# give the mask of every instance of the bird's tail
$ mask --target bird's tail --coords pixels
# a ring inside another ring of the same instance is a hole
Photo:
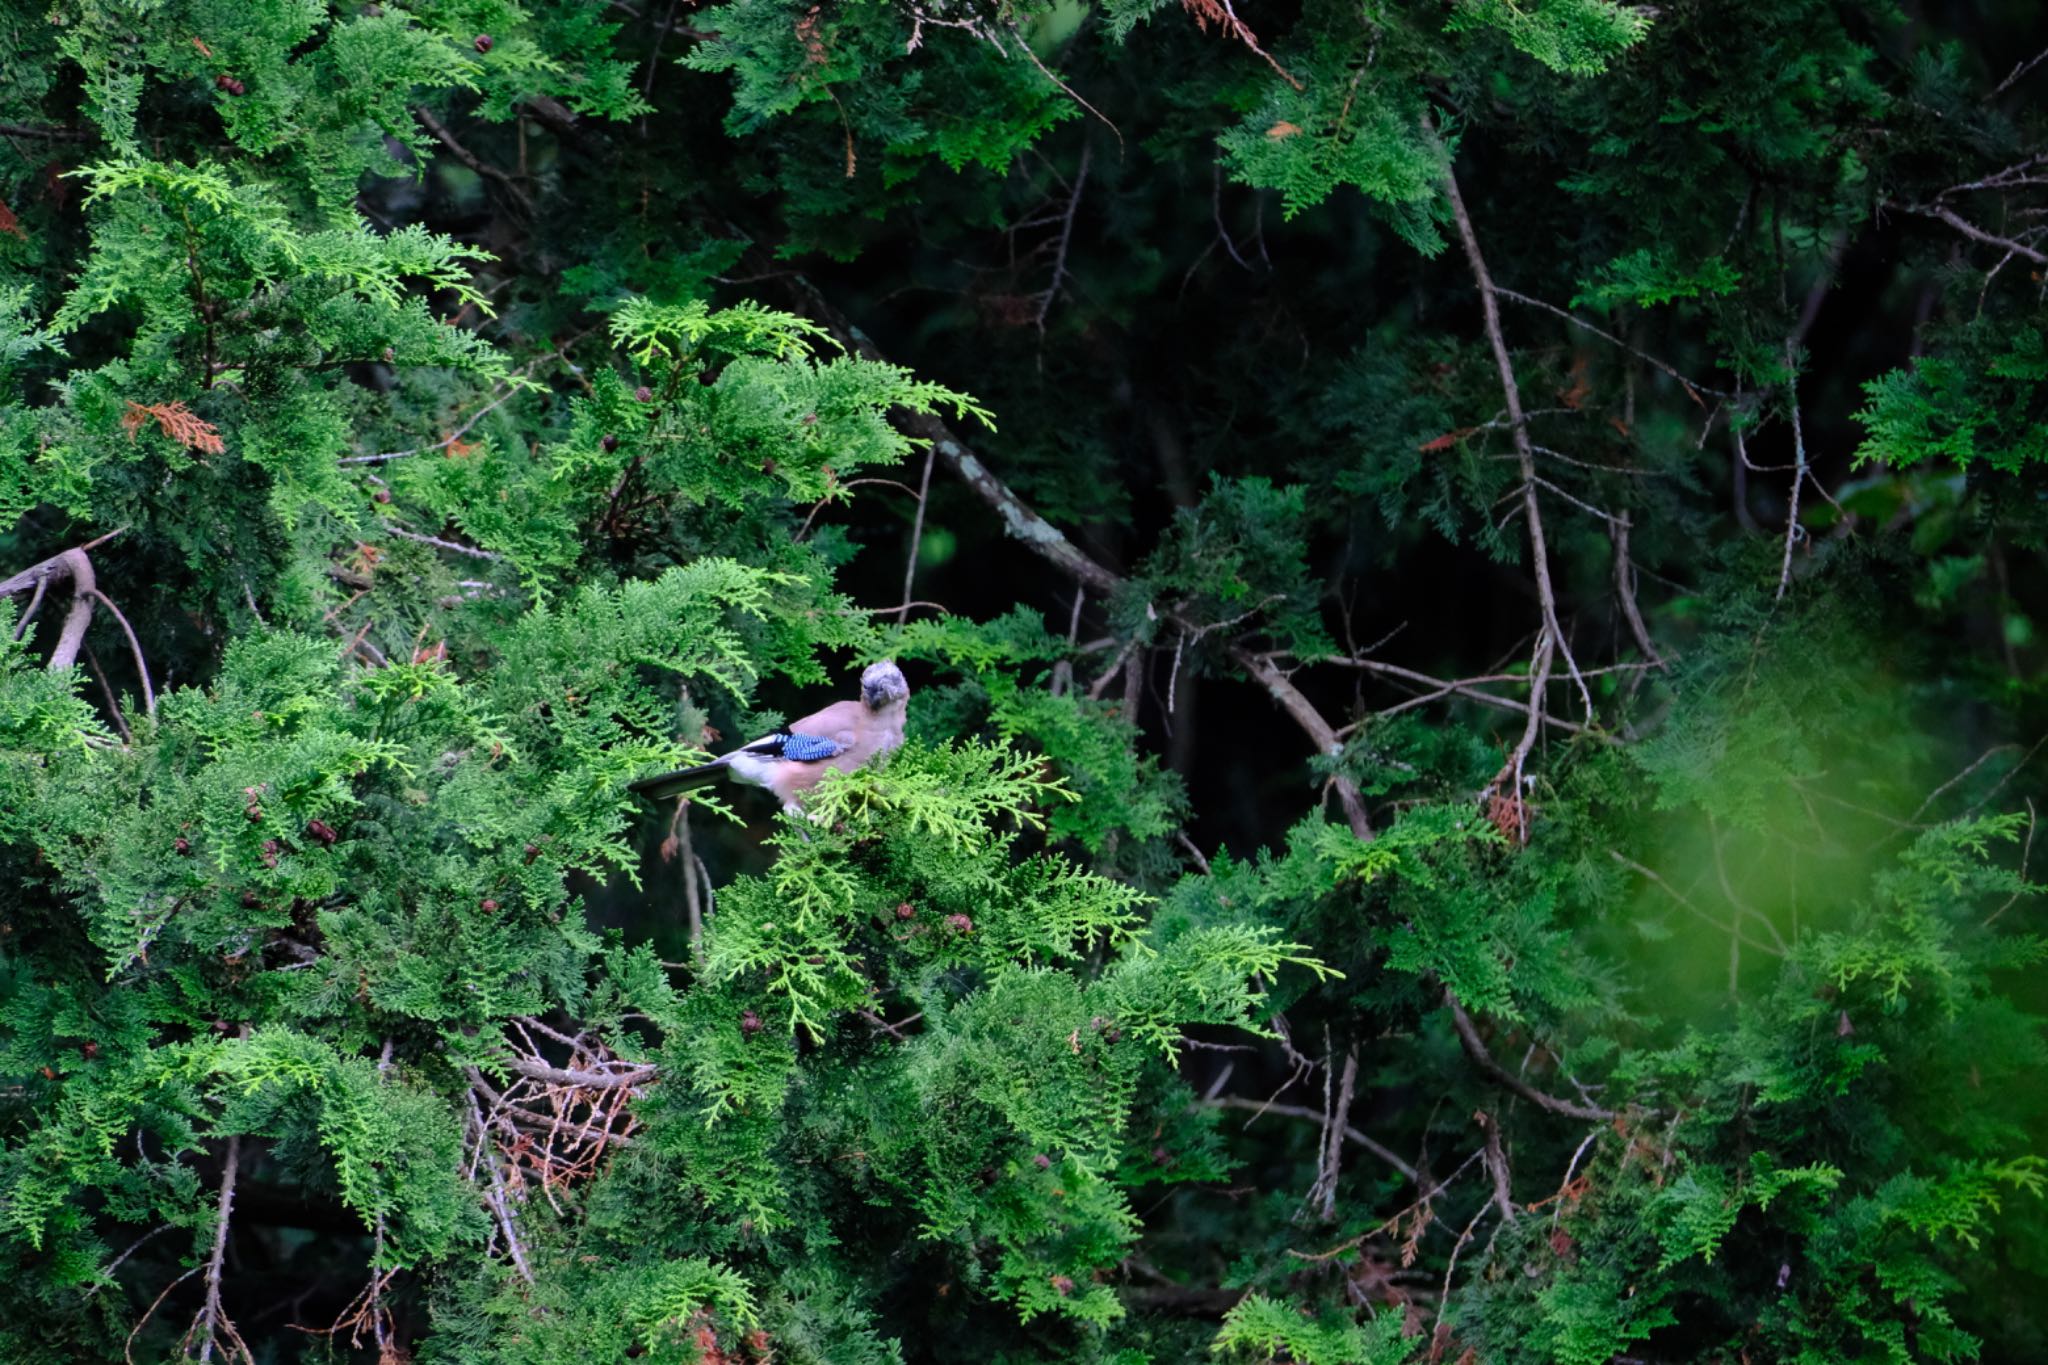
[[[717,780],[729,766],[730,759],[721,758],[705,764],[635,781],[628,786],[630,790],[656,801],[667,800],[695,787]]]

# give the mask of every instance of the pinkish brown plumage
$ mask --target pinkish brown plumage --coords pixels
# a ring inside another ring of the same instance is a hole
[[[790,724],[786,729],[756,740],[703,765],[637,781],[631,789],[660,801],[723,775],[772,791],[788,810],[801,809],[800,796],[821,781],[828,771],[851,771],[902,745],[909,689],[902,673],[892,660],[884,660],[868,666],[861,676],[861,699],[835,702]]]

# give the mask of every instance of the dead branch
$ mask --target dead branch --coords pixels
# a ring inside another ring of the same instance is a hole
[[[921,548],[922,534],[927,510],[929,486],[936,452],[929,448],[917,492],[917,500],[904,579],[903,603],[897,610],[898,624],[905,623],[912,604],[914,581]]]
[[[516,1054],[505,1060],[506,1068],[528,1078],[590,1089],[613,1089],[630,1088],[650,1083],[659,1077],[659,1068],[652,1066],[638,1066],[625,1071],[596,1071],[559,1068],[533,1058]]]
[[[1655,648],[1637,603],[1634,566],[1629,552],[1630,521],[1625,515],[1610,524],[1610,532],[1613,545],[1615,588],[1617,600],[1634,640],[1651,666],[1661,671],[1667,671],[1668,667]]]
[[[1542,621],[1530,668],[1530,691],[1525,729],[1495,783],[1512,782],[1514,799],[1519,800],[1523,765],[1541,733],[1544,694],[1555,656],[1562,652],[1590,716],[1593,702],[1570,651],[1560,623],[1537,493],[1535,457],[1521,403],[1520,390],[1502,328],[1497,292],[1489,274],[1454,172],[1446,171],[1444,182],[1458,233],[1481,299],[1484,328],[1494,356],[1510,425],[1510,434],[1521,473],[1533,571]]]
[[[154,716],[155,696],[146,661],[132,626],[111,599],[102,592],[94,588],[86,590],[113,615],[129,642],[143,692],[146,714]]]
[[[1324,1116],[1321,1111],[1306,1107],[1263,1101],[1244,1096],[1220,1096],[1196,1102],[1202,1107],[1248,1111],[1257,1115],[1266,1113],[1321,1122]],[[1342,1125],[1344,1140],[1357,1145],[1396,1170],[1411,1181],[1419,1178],[1415,1167],[1389,1148],[1349,1123]]]
[[[1793,548],[1800,534],[1799,518],[1800,496],[1807,474],[1807,463],[1800,409],[1797,393],[1797,373],[1792,344],[1788,339],[1784,349],[1787,371],[1787,390],[1795,447],[1795,468],[1790,494],[1780,579],[1774,600],[1782,600],[1789,584]]]
[[[238,1134],[229,1137],[217,1204],[216,1225],[213,1247],[205,1268],[204,1282],[206,1290],[203,1306],[180,1345],[181,1356],[196,1345],[200,1362],[211,1362],[216,1346],[222,1350],[224,1360],[243,1360],[248,1365],[255,1365],[254,1357],[233,1323],[226,1317],[221,1304],[221,1282],[229,1236],[240,1152],[240,1138]]]
[[[1560,1099],[1542,1092],[1509,1072],[1492,1058],[1470,1017],[1453,991],[1447,987],[1442,998],[1451,1014],[1454,1026],[1469,1058],[1493,1082],[1549,1112],[1580,1120],[1603,1121],[1616,1117],[1614,1111]]]
[[[531,217],[535,204],[508,173],[483,161],[470,151],[423,106],[415,105],[411,111],[419,122],[436,141],[462,164],[479,175],[500,184],[522,212]]]
[[[1743,944],[1774,956],[1783,956],[1783,950],[1768,943],[1741,934],[1739,919],[1732,923],[1721,920],[1692,901],[1654,870],[1621,854],[1618,850],[1610,849],[1610,856],[1617,862],[1637,872],[1654,882],[1687,911],[1724,934],[1740,935]]]
[[[1242,646],[1232,645],[1229,651],[1233,660],[1256,680],[1309,737],[1319,753],[1333,757],[1341,754],[1343,745],[1334,730],[1308,700],[1269,659],[1253,654]],[[1370,840],[1375,836],[1360,792],[1353,780],[1339,774],[1332,778],[1352,832],[1361,839]]]
[[[1377,674],[1431,689],[1428,693],[1376,714],[1385,715],[1449,695],[1457,695],[1497,709],[1526,714],[1528,704],[1482,690],[1475,684],[1488,681],[1523,681],[1515,675],[1489,675],[1473,678],[1444,680],[1425,673],[1377,660],[1354,657],[1340,657],[1321,661]],[[1609,738],[1585,725],[1542,712],[1541,723],[1572,734],[1593,734],[1605,740]],[[1587,676],[1596,676],[1611,669],[1587,670]]]
[[[1324,1111],[1323,1120],[1325,1130],[1317,1177],[1308,1197],[1311,1204],[1319,1204],[1320,1217],[1325,1223],[1334,1221],[1336,1190],[1341,1168],[1342,1151],[1348,1127],[1342,1120],[1353,1102],[1358,1066],[1356,1045],[1349,1049],[1339,1082],[1335,1102]]]
[[[1902,204],[1894,202],[1891,206],[1916,215],[1938,219],[1969,239],[1986,245],[1997,246],[2038,264],[2048,265],[2048,256],[2032,247],[1981,229],[1944,204],[1918,205]]]
[[[1056,242],[1052,278],[1047,288],[1039,297],[1039,305],[1033,322],[1042,339],[1051,308],[1067,275],[1067,262],[1072,233],[1090,166],[1092,145],[1084,138],[1080,161],[1061,221],[1060,232]]]
[[[0,122],[0,135],[22,137],[51,141],[90,141],[99,137],[97,130],[56,126],[27,124],[12,122]]]
[[[1501,1140],[1500,1127],[1497,1116],[1486,1111],[1475,1111],[1473,1117],[1485,1133],[1485,1163],[1494,1184],[1494,1204],[1500,1211],[1504,1222],[1513,1222],[1517,1214],[1511,1192],[1511,1176]]]
[[[2017,65],[1990,93],[1986,98],[1991,99],[2002,95],[2029,71],[2048,57],[2048,48]]]
[[[504,556],[498,553],[433,536],[411,531],[387,522],[381,527],[385,532],[409,540],[471,557],[494,561],[502,561]]]
[[[1542,300],[1496,285],[1494,290],[1500,297],[1550,313],[1639,359],[1679,382],[1696,402],[1700,401],[1698,395],[1703,392],[1722,397],[1731,397],[1726,391],[1691,380],[1669,364],[1634,347],[1617,337],[1561,308]]]

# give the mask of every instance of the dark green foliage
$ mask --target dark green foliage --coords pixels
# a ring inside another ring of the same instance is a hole
[[[706,1365],[1246,1361],[1363,1365],[2015,1361],[2048,1358],[2048,1000],[2038,891],[2048,425],[2043,44],[2034,7],[1763,0],[1457,0],[1447,5],[738,0],[706,7],[485,0],[49,0],[0,9],[0,1358],[539,1364],[633,1359]],[[913,680],[906,745],[779,813],[756,792],[713,787],[654,812],[627,785],[786,723],[889,655]]]

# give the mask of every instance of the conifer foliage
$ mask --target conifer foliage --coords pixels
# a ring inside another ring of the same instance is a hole
[[[0,1313],[6,1361],[697,1362],[701,1365],[1249,1361],[1328,1365],[1997,1361],[2048,1358],[2048,943],[2038,885],[2048,590],[2048,40],[2031,5],[1823,0],[1458,0],[1435,6],[1246,0],[736,0],[701,6],[571,0],[37,0],[0,9]],[[718,787],[656,812],[628,784],[776,728],[887,655],[913,679],[909,740],[883,762],[825,779],[797,813]]]

